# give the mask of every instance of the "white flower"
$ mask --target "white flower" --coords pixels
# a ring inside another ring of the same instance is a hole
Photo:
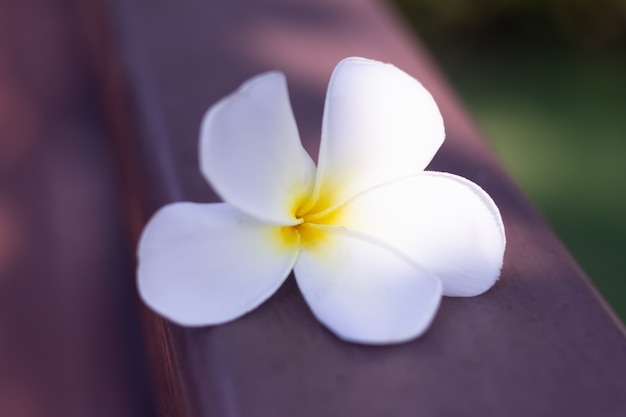
[[[499,211],[489,196],[477,185],[453,174],[423,171],[445,139],[443,121],[434,100],[419,82],[393,66],[361,58],[349,58],[340,62],[332,75],[326,98],[318,168],[302,147],[290,105],[285,76],[273,71],[248,80],[240,89],[210,108],[203,120],[200,141],[200,171],[225,202],[209,204],[183,202],[170,204],[157,212],[145,228],[139,246],[138,286],[142,298],[152,309],[172,321],[187,326],[215,325],[233,320],[256,308],[276,291],[294,268],[296,281],[315,317],[342,339],[361,343],[380,344],[406,341],[422,334],[432,321],[442,296],[475,296],[489,289],[499,277],[505,245],[505,234]]]

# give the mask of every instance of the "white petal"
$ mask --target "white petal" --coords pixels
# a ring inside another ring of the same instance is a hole
[[[315,173],[315,165],[301,144],[290,104],[285,77],[282,73],[270,72],[256,77],[248,81],[238,90],[210,108],[203,119],[200,142],[200,164],[203,175],[223,199],[249,214],[261,219],[280,224],[295,224],[295,210],[311,195]]]
[[[321,191],[325,205],[342,202],[358,193],[378,184],[422,171],[431,160],[443,142],[445,135],[442,117],[431,95],[418,81],[392,65],[360,58],[349,58],[340,62],[332,75],[327,94],[323,122],[321,143],[315,192]]]
[[[489,289],[499,277],[505,246],[504,226],[498,209],[490,197],[477,185],[457,175],[429,171],[369,190],[340,209],[332,222],[374,236],[402,252],[422,267],[432,272],[443,281],[444,295],[453,296],[472,296],[480,294]]]
[[[218,324],[235,319],[252,310],[272,295],[290,273],[297,254],[297,242],[287,242],[281,232],[281,227],[263,224],[225,203],[210,204],[174,203],[159,210],[144,229],[138,249],[138,285],[141,298],[156,312],[177,323],[189,326],[196,326]]]
[[[441,284],[439,279],[409,262],[406,258],[368,239],[353,235],[341,230],[329,230],[327,227],[319,244],[303,244],[294,270],[298,285],[312,311],[319,320],[342,339],[359,343],[376,344],[398,343],[418,337],[428,328],[437,310],[441,297]]]

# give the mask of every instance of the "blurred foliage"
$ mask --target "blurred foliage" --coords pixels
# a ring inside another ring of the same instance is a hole
[[[459,0],[395,1],[430,48],[507,169],[539,209],[621,318],[626,321],[626,144],[626,3],[588,0],[568,1],[481,0],[466,2]]]
[[[524,37],[528,39],[544,40],[547,38],[556,39],[577,45],[595,47],[620,43],[626,36],[626,1],[597,0],[414,0],[397,0],[396,2],[404,12],[406,16],[421,29],[435,36],[456,35],[460,33],[473,34],[497,33],[505,37]]]

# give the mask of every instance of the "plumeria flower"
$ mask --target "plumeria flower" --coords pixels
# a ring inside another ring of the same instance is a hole
[[[394,66],[361,58],[349,58],[341,61],[333,72],[326,96],[318,168],[302,146],[289,100],[285,76],[275,71],[253,78],[207,111],[201,127],[199,160],[202,174],[225,202],[206,204],[179,202],[162,207],[146,225],[139,246],[138,286],[142,300],[158,313],[176,323],[188,326],[216,325],[234,320],[259,306],[277,290],[292,271],[307,304],[319,321],[343,340],[372,344],[400,343],[421,335],[431,323],[443,296],[475,296],[489,289],[499,277],[506,243],[501,216],[494,202],[478,185],[450,173],[423,171],[444,141],[444,122],[432,97],[420,83]]]

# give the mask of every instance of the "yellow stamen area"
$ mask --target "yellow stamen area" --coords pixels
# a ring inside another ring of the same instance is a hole
[[[292,227],[300,237],[300,245],[309,245],[316,244],[324,240],[327,235],[326,231],[322,228],[319,228],[313,225],[306,223],[302,223],[302,224]]]
[[[296,229],[297,226],[284,226],[279,228],[280,233],[279,237],[282,243],[288,247],[293,247],[298,245],[300,239],[298,231]]]
[[[334,225],[338,212],[338,208],[333,208],[330,203],[331,200],[327,198],[323,194],[318,197],[316,204],[310,206],[307,201],[294,210],[295,216],[301,222],[293,226],[285,226],[281,228],[281,233],[284,243],[288,245],[305,245],[309,246],[318,244],[328,238],[328,231],[322,226],[327,225]]]

